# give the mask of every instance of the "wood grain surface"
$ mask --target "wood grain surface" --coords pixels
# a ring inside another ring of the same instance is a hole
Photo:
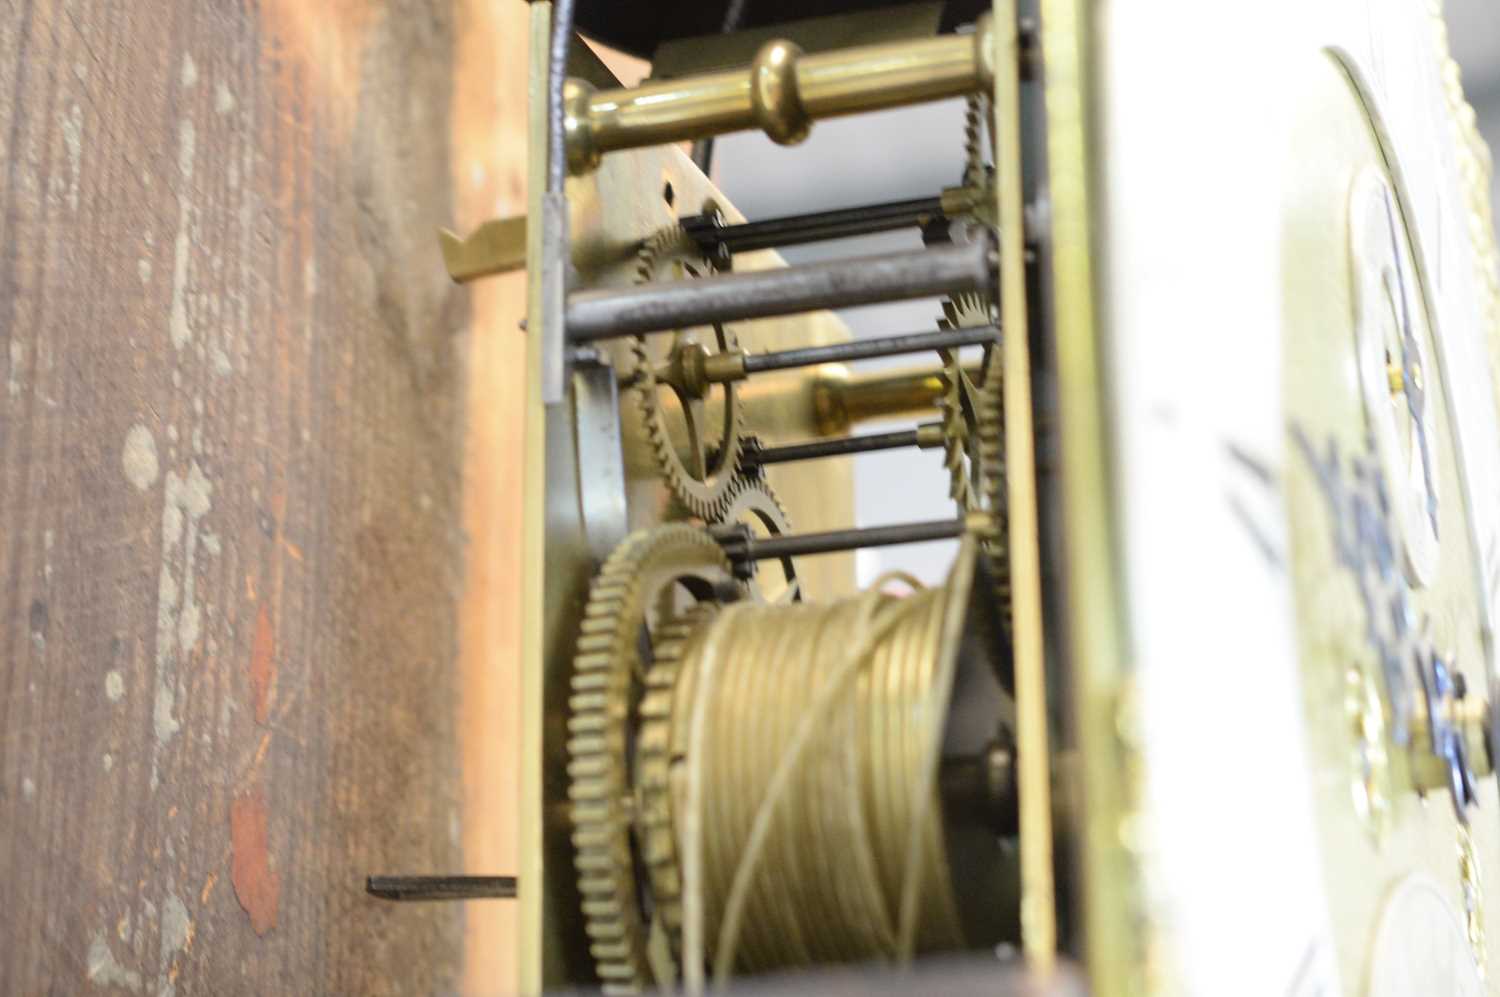
[[[515,485],[504,454],[508,410],[473,397],[471,376],[498,399],[518,337],[497,340],[475,371],[465,366],[471,313],[495,329],[506,306],[502,284],[471,299],[444,275],[433,236],[437,225],[470,224],[524,197],[512,136],[493,126],[498,88],[524,79],[524,62],[496,57],[518,4],[249,0],[189,4],[0,0],[0,993],[442,993],[464,985],[465,911],[461,905],[388,905],[362,895],[369,872],[506,871],[505,787],[485,774],[504,770],[506,679],[491,673],[519,622],[505,616],[505,530],[475,538],[485,560],[465,566],[465,525],[497,521],[486,500]],[[492,902],[470,924],[471,990],[508,991],[504,916]],[[492,63],[489,82],[462,82],[456,66]],[[485,428],[465,437],[466,413],[479,412]]]
[[[458,703],[463,773],[463,848],[467,871],[478,874],[514,873],[517,869],[520,757],[521,578],[523,538],[522,495],[526,341],[518,325],[526,310],[526,275],[515,273],[467,284],[472,333],[468,341],[465,452],[462,521],[467,540],[464,595],[460,610],[461,697]],[[488,218],[526,214],[528,5],[518,0],[467,0],[459,5],[453,73],[452,142],[457,229],[466,233]],[[516,904],[510,900],[467,904],[463,989],[470,994],[510,993],[518,984]]]

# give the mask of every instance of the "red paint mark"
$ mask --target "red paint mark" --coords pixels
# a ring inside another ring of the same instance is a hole
[[[261,604],[258,614],[254,633],[249,671],[256,722],[264,726],[268,721],[271,695],[275,683],[276,671],[274,648],[274,633],[268,604]]]
[[[237,899],[244,910],[249,914],[252,926],[258,936],[263,936],[275,926],[279,907],[280,875],[270,867],[268,847],[268,812],[263,789],[256,787],[235,800],[231,806],[231,879]]]

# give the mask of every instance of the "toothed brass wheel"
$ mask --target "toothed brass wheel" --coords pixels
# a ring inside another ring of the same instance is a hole
[[[653,663],[647,674],[646,690],[640,709],[641,722],[636,774],[640,850],[649,880],[656,917],[662,927],[674,961],[680,961],[682,920],[682,876],[672,812],[673,708],[684,649],[696,633],[715,616],[718,607],[703,603],[664,626]]]
[[[1009,526],[1004,439],[1003,350],[998,346],[987,347],[976,380],[959,360],[957,351],[943,351],[945,390],[941,405],[946,464],[950,473],[950,494],[964,512],[984,511],[987,523],[980,531],[981,551],[989,565],[999,599],[999,619],[1007,641],[1011,633]],[[971,95],[966,106],[964,148],[965,157],[964,186],[980,194],[967,221],[994,230],[998,214],[994,200],[994,168],[990,159],[997,147],[994,116],[988,99]],[[989,294],[967,293],[946,301],[940,327],[965,328],[998,322],[999,302]]]
[[[989,564],[1000,599],[1000,617],[1004,634],[1010,634],[1010,595],[1008,549],[1008,525],[1004,445],[1002,352],[998,346],[987,346],[978,365],[965,365],[956,349],[940,351],[945,391],[939,402],[947,468],[950,474],[950,495],[963,512],[983,511],[988,523],[981,531],[981,549]],[[943,302],[944,318],[938,322],[941,328],[972,328],[996,322],[994,305],[989,296],[971,292]]]
[[[712,522],[721,519],[733,485],[740,473],[744,447],[742,411],[734,383],[700,384],[682,373],[693,368],[693,359],[739,349],[736,337],[727,327],[717,324],[707,329],[690,329],[634,337],[632,344],[634,360],[634,397],[654,458],[674,500],[687,514]],[[675,224],[646,240],[638,253],[636,284],[662,279],[662,268],[672,267],[675,277],[690,279],[709,266],[696,257],[697,250]]]
[[[638,750],[639,709],[655,655],[673,636],[672,621],[696,604],[711,604],[740,590],[720,545],[699,527],[671,524],[631,534],[618,546],[594,578],[580,628],[571,681],[568,728],[568,773],[576,872],[590,951],[606,993],[631,993],[671,982],[674,970],[658,948],[654,960],[650,940],[659,913],[649,893],[638,890],[634,854],[640,849],[650,866],[652,838],[641,831],[633,791],[632,769]]]
[[[1012,632],[1012,617],[1007,478],[1005,459],[1005,439],[1003,369],[1001,350],[997,347],[991,349],[986,359],[984,380],[976,398],[976,416],[977,438],[974,449],[980,464],[987,524],[980,534],[980,549],[989,566],[999,605],[998,617],[1004,638],[1009,642]]]
[[[990,471],[981,448],[980,399],[990,371],[990,359],[995,347],[986,346],[977,373],[965,366],[959,351],[955,349],[940,350],[944,391],[940,399],[941,423],[944,437],[945,463],[950,475],[950,496],[964,512],[984,507],[986,478]],[[977,293],[966,293],[943,302],[944,318],[937,323],[941,329],[968,329],[993,324],[994,317],[989,296]]]
[[[782,536],[790,533],[792,529],[788,514],[761,473],[751,477],[741,478],[733,486],[721,523],[745,525],[759,536]],[[793,558],[787,557],[776,562],[780,572],[764,564],[754,565],[755,574],[746,582],[752,597],[761,602],[772,603],[800,601],[801,593]]]

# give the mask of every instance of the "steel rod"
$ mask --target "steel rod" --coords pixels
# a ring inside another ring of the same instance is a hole
[[[471,899],[514,899],[517,894],[517,879],[513,876],[369,876],[365,887],[369,894],[386,900],[403,901],[464,900]]]
[[[768,447],[747,448],[744,459],[751,467],[845,455],[924,446],[923,429],[941,426],[935,422],[909,430],[845,437],[837,437],[803,443]]]
[[[851,361],[994,343],[998,341],[999,331],[998,326],[988,326],[906,334],[759,354],[747,354],[744,360],[744,370],[748,374]]]
[[[702,325],[951,294],[988,288],[994,280],[994,252],[989,239],[972,243],[748,273],[734,273],[657,285],[645,285],[623,290],[576,292],[568,297],[566,311],[567,335],[575,343]]]
[[[740,561],[754,561],[846,551],[856,549],[925,542],[955,538],[963,534],[964,524],[963,520],[942,520],[889,526],[760,538],[743,528],[720,537],[726,553],[732,559]]]
[[[883,232],[924,223],[943,214],[942,197],[919,198],[812,213],[723,226],[714,225],[705,215],[681,221],[689,235],[707,256],[716,257],[722,252],[733,253]]]

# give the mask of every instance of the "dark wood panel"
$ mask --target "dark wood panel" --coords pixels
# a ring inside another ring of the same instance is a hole
[[[448,133],[453,18],[439,5],[382,0],[190,4],[6,0],[0,10],[0,865],[0,992],[433,992],[458,985],[464,918],[457,906],[389,907],[362,896],[367,871],[442,871],[462,868],[455,632],[462,577],[461,510],[464,298],[442,274],[432,230],[452,216]]]

